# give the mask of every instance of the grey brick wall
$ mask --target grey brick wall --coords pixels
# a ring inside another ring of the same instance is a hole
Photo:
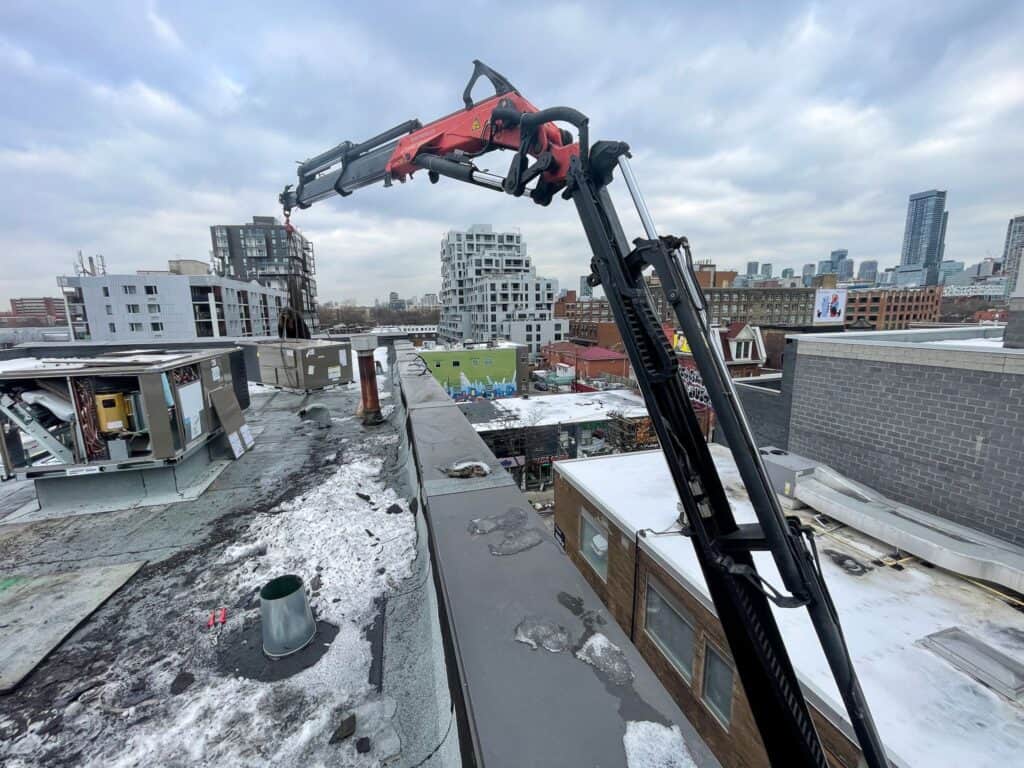
[[[773,391],[749,385],[737,385],[737,393],[758,447],[772,446],[788,449],[795,352],[795,344],[787,341],[783,355],[783,376],[781,391]],[[727,445],[721,430],[717,429],[714,436],[715,443]]]
[[[783,393],[752,386],[737,385],[737,390],[741,404],[750,424],[756,443],[759,447],[772,446],[786,448],[788,442],[789,420],[789,413],[785,406]],[[726,445],[723,433],[720,429],[716,429],[714,437],[715,442]]]
[[[797,354],[795,362],[788,450],[822,462],[894,499],[1024,546],[1024,375],[945,367]]]

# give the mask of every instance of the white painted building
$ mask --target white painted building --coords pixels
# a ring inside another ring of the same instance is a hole
[[[441,309],[438,333],[440,339],[447,342],[469,340],[484,341],[503,337],[528,346],[532,358],[545,344],[566,339],[568,331],[567,321],[554,318],[553,306],[558,290],[557,280],[537,276],[529,257],[521,234],[517,232],[494,232],[490,225],[475,225],[464,231],[449,230],[442,241],[441,250],[442,272]]]
[[[74,340],[141,342],[154,339],[173,341],[205,338],[277,335],[278,312],[289,302],[285,291],[250,282],[211,275],[185,275],[166,272],[143,272],[138,274],[63,276],[56,278],[66,302],[71,335]]]

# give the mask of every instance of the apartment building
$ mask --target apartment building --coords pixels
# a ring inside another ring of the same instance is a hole
[[[106,341],[187,340],[206,338],[277,335],[278,312],[289,302],[285,291],[248,282],[210,275],[188,275],[149,272],[132,275],[101,275],[61,276],[57,280],[67,304],[71,335],[74,340]]]
[[[264,286],[282,291],[289,297],[285,302],[301,312],[309,328],[314,331],[318,329],[316,269],[313,243],[296,230],[287,227],[271,216],[254,216],[251,223],[238,225],[215,225],[210,227],[212,246],[212,267],[216,275],[244,281],[255,281]]]
[[[444,342],[484,341],[503,337],[527,345],[531,358],[535,358],[545,344],[565,338],[568,332],[568,322],[554,317],[554,305],[558,287],[557,280],[538,276],[527,254],[526,244],[519,232],[494,232],[490,225],[475,225],[464,231],[449,230],[441,242],[442,275],[441,310],[438,331],[439,338]]]

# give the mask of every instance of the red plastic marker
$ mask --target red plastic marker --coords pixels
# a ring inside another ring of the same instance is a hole
[[[215,612],[211,611],[210,617],[207,624],[207,628],[212,629],[215,624]]]
[[[226,607],[220,609],[219,623],[222,625],[226,624],[226,619],[227,611]]]

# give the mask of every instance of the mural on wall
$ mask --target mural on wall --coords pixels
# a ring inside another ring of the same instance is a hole
[[[462,350],[423,350],[420,355],[434,377],[455,401],[471,400],[482,397],[490,399],[514,396],[517,392],[516,367],[516,352],[514,348],[506,349],[485,348]]]

